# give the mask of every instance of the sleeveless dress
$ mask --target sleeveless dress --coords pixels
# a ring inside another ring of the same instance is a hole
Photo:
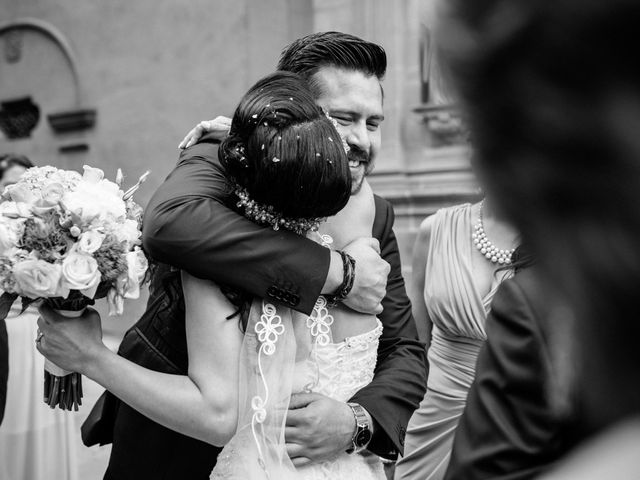
[[[79,434],[75,419],[78,413],[49,408],[43,401],[44,389],[43,373],[44,369],[44,358],[36,349],[34,341],[37,335],[37,324],[38,312],[31,306],[22,315],[17,301],[6,319],[9,344],[9,373],[5,417],[0,429],[0,480],[37,480],[54,479],[75,480],[79,477],[77,448]]]
[[[426,268],[424,297],[429,317],[433,323],[431,344],[428,353],[430,369],[426,394],[418,409],[414,412],[407,429],[404,457],[397,462],[395,479],[442,479],[448,466],[455,430],[465,406],[468,391],[474,379],[477,356],[485,338],[485,321],[494,295],[501,282],[513,275],[511,270],[500,271],[495,276],[489,293],[483,297],[478,291],[472,276],[472,255],[476,254],[471,238],[472,230],[471,205],[466,204],[439,210],[434,216]]]
[[[345,338],[343,342],[333,343],[331,336],[331,321],[327,321],[329,311],[326,306],[326,300],[321,296],[306,324],[314,340],[309,356],[295,362],[292,369],[291,392],[316,392],[340,401],[345,402],[373,379],[379,339],[382,333],[382,323],[377,319],[377,326],[373,330],[354,336]],[[218,458],[218,462],[212,473],[211,478],[217,480],[264,478],[276,480],[293,478],[304,480],[385,480],[384,470],[379,457],[371,454],[350,454],[343,453],[327,461],[298,468],[291,466],[285,471],[280,470],[263,472],[250,466],[256,461],[251,428],[239,426],[238,432],[224,448]],[[274,318],[275,309],[273,305],[262,302],[263,318]],[[273,324],[269,324],[273,332],[278,332]],[[281,368],[283,377],[287,376]]]

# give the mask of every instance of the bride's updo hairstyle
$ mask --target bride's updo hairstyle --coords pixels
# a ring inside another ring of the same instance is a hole
[[[295,74],[284,72],[275,72],[258,81],[243,97],[234,114],[229,134],[220,147],[218,153],[222,165],[239,187],[245,190],[253,201],[272,207],[277,214],[293,219],[309,219],[334,215],[346,205],[351,191],[351,182],[347,157],[339,135],[331,121],[317,105],[305,81]]]

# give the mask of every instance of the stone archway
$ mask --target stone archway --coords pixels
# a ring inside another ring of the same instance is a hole
[[[76,58],[69,41],[55,26],[42,20],[31,18],[23,18],[0,24],[0,130],[5,134],[0,136],[0,148],[7,150],[18,150],[22,153],[45,157],[48,162],[55,154],[55,137],[61,133],[84,129],[93,126],[95,119],[95,110],[80,109],[85,100]],[[61,145],[60,152],[67,147]]]

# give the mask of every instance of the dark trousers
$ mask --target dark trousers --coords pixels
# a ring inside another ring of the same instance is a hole
[[[107,399],[108,408],[113,408],[115,417],[112,450],[108,468],[105,474],[105,480],[183,480],[208,480],[217,459],[219,448],[168,429],[144,416],[126,404],[112,396]],[[128,332],[121,345],[119,354],[149,369],[174,374],[184,374],[162,353],[162,348],[148,331],[144,332],[137,327]]]
[[[4,415],[7,391],[7,384],[9,367],[8,362],[8,337],[5,319],[0,320],[0,425],[2,422]]]

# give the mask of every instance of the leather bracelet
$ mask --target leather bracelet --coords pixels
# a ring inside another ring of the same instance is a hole
[[[341,251],[338,251],[341,257],[343,264],[343,282],[336,290],[334,294],[329,295],[325,295],[329,307],[334,307],[345,299],[353,288],[355,277],[355,266],[356,264],[355,259],[345,252]]]

